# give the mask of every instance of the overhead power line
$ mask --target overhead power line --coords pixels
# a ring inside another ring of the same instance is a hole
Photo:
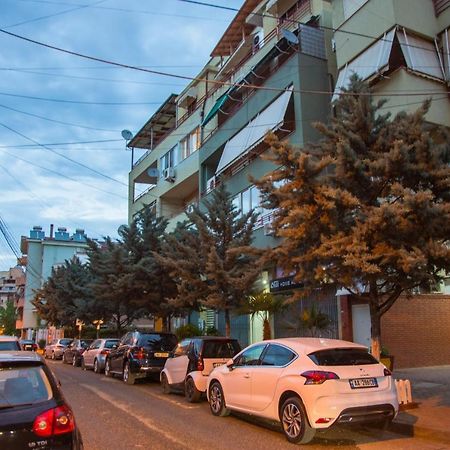
[[[198,77],[193,77],[166,72],[153,70],[128,64],[113,61],[80,53],[45,43],[1,29],[0,32],[15,38],[23,40],[30,43],[67,54],[90,60],[113,65],[124,68],[157,75],[192,81],[201,81],[222,86],[236,86],[236,83],[225,81],[215,80]],[[242,88],[281,92],[285,89],[250,84],[242,84]],[[315,90],[297,89],[292,92],[307,94],[330,95],[334,93],[328,90]],[[429,92],[425,93],[416,91],[409,91],[407,95],[423,95],[442,94],[442,91],[436,92]],[[358,95],[365,95],[386,97],[385,93],[360,93]],[[392,92],[389,96],[403,96],[405,93]],[[341,92],[340,95],[356,95],[351,92]]]

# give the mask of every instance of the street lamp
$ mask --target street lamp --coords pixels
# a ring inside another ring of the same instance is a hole
[[[99,337],[99,332],[101,325],[105,322],[102,320],[103,319],[93,320],[93,324],[96,325],[96,331],[97,329],[96,335],[97,340]]]

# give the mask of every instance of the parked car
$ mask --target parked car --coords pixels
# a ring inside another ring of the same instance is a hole
[[[212,415],[225,416],[231,411],[239,411],[272,420],[280,421],[287,440],[293,443],[309,443],[318,429],[325,429],[335,424],[346,423],[378,422],[387,425],[393,420],[398,411],[398,405],[395,384],[390,371],[367,352],[366,347],[355,343],[331,339],[309,338],[287,338],[261,342],[248,347],[224,365],[213,370],[208,378],[207,393]]]
[[[14,350],[20,351],[22,349],[20,345],[19,340],[18,338],[14,336],[0,335],[0,351],[7,350],[11,351]]]
[[[161,373],[161,384],[165,393],[169,393],[173,390],[177,390],[184,391],[186,398],[189,402],[197,402],[206,391],[207,377],[214,368],[225,363],[239,352],[241,348],[237,340],[225,337],[202,336],[185,339],[178,344],[174,351],[169,356]]]
[[[31,448],[62,449],[81,450],[83,446],[80,432],[76,424],[72,410],[65,400],[52,373],[43,360],[38,354],[31,352],[13,352],[1,351],[0,356],[0,449],[5,450],[27,449]]]
[[[71,343],[73,339],[69,338],[59,338],[61,339],[56,339],[46,346],[44,350],[44,357],[53,359],[53,360],[62,358],[65,348]]]
[[[136,331],[129,332],[123,336],[118,345],[113,347],[107,357],[105,363],[105,375],[108,376],[118,375],[122,376],[124,382],[128,384],[134,384],[136,379],[148,377],[155,374],[159,379],[159,374],[163,368],[166,360],[173,349],[177,344],[177,340],[176,336],[170,333],[160,333],[158,332],[146,333]]]
[[[112,348],[119,343],[119,339],[109,338],[111,339],[97,339],[86,349],[82,355],[81,365],[83,369],[93,369],[95,373],[100,373],[104,370],[106,357],[109,353]]]
[[[64,349],[62,359],[63,363],[71,364],[75,367],[80,366],[81,364],[82,355],[89,346],[93,341],[92,339],[75,339]]]
[[[37,349],[38,348],[36,343],[32,340],[25,339],[21,339],[19,342],[20,345],[22,350],[27,351],[36,351]]]

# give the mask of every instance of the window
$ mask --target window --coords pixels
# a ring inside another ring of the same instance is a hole
[[[251,366],[258,365],[260,360],[261,355],[266,347],[266,343],[261,345],[257,345],[250,348],[245,351],[237,358],[235,362],[235,366]]]
[[[263,360],[262,358],[261,364],[267,366],[275,366],[282,367],[286,365],[296,358],[296,354],[289,349],[285,347],[279,345],[275,345],[271,344],[268,348],[264,355]]]
[[[181,341],[176,347],[174,351],[174,357],[183,356],[181,355],[186,355],[190,346],[191,342],[190,338],[185,340]]]
[[[336,348],[334,349],[317,351],[308,355],[309,358],[316,364],[320,366],[343,366],[378,364],[378,361],[364,349],[352,348]]]
[[[184,160],[197,150],[200,146],[200,127],[197,127],[189,134],[182,140],[180,141],[181,151],[181,159]]]
[[[116,340],[107,340],[105,343],[104,348],[110,349],[114,347],[113,346],[118,344],[118,341]]]
[[[261,194],[256,186],[252,186],[241,192],[232,198],[232,203],[241,214],[247,214],[252,209],[258,214],[262,214],[267,211],[263,209],[260,204],[261,202]]]
[[[176,145],[170,149],[167,153],[160,158],[160,178],[162,178],[164,173],[164,170],[169,168],[174,167],[177,165],[177,145]]]
[[[237,354],[240,350],[239,342],[235,341],[222,341],[217,340],[213,341],[205,341],[202,353],[203,358],[231,358]]]

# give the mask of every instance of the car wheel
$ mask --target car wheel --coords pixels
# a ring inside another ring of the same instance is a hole
[[[194,381],[191,376],[186,379],[185,386],[185,396],[188,402],[193,403],[199,402],[201,398],[202,392],[197,389]]]
[[[56,356],[54,352],[54,350],[51,355],[51,359],[54,360],[56,360]]]
[[[85,363],[84,357],[82,357],[81,360],[81,366],[82,370],[87,370]]]
[[[169,394],[171,393],[171,389],[169,384],[168,379],[165,373],[162,373],[161,378],[161,386],[164,394]]]
[[[78,365],[76,355],[74,355],[72,359],[72,365],[75,367],[79,366]]]
[[[230,414],[230,410],[225,406],[225,399],[222,387],[218,381],[213,381],[209,389],[209,402],[211,411],[213,415],[222,417],[226,416]]]
[[[108,358],[105,363],[105,376],[108,377],[113,377],[113,375],[111,371],[110,362]]]
[[[96,358],[94,361],[93,369],[95,373],[100,373],[100,369],[99,366],[98,361]]]
[[[290,397],[282,405],[280,413],[280,419],[283,431],[288,441],[297,444],[307,444],[315,437],[316,430],[310,426],[302,403],[298,397]]]
[[[131,385],[135,384],[136,379],[135,378],[134,374],[131,373],[129,362],[126,362],[123,369],[123,381],[127,384]]]

